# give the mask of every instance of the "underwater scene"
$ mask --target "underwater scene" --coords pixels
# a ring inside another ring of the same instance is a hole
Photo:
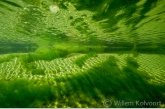
[[[165,0],[0,0],[0,108],[85,108],[165,108]]]

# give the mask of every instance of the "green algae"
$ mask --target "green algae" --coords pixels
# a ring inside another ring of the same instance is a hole
[[[1,81],[0,85],[1,90],[0,94],[2,99],[0,100],[1,107],[64,107],[64,105],[67,107],[104,107],[101,101],[106,99],[115,100],[135,101],[143,101],[143,100],[152,102],[160,100],[163,104],[164,102],[163,96],[164,90],[164,85],[159,86],[148,83],[149,78],[143,78],[142,73],[147,73],[139,71],[135,65],[139,65],[133,57],[127,57],[127,61],[127,65],[120,69],[117,65],[118,60],[114,57],[110,56],[106,61],[91,68],[83,72],[78,72],[69,76],[60,77],[56,77],[52,80],[48,79],[38,80],[16,79],[8,81]],[[128,60],[131,60],[134,59],[134,62],[129,62]],[[110,107],[119,107],[114,105],[113,105]],[[141,107],[139,106],[130,106],[133,107]],[[144,106],[147,107],[153,107],[151,106]],[[122,107],[127,107],[126,105]]]

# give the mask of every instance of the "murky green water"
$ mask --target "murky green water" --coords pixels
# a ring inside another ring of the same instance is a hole
[[[76,0],[0,0],[0,107],[74,107],[98,107],[141,107],[165,107],[165,28],[165,0]]]

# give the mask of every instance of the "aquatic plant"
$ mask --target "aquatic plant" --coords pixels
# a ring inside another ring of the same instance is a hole
[[[1,81],[0,84],[1,87],[0,88],[1,89],[0,96],[1,97],[0,102],[0,107],[4,107],[8,108],[13,107],[37,107],[36,102],[40,101],[40,104],[44,103],[45,104],[39,106],[42,107],[47,107],[48,101],[52,100],[52,99],[54,95],[51,91],[51,87],[47,84],[39,85],[34,85],[36,84],[32,81],[25,79],[14,79],[16,80],[6,81]]]
[[[74,74],[69,77],[63,78],[67,80],[64,80],[58,81],[58,83],[62,82],[66,83],[67,86],[64,85],[62,90],[63,94],[62,93],[61,97],[65,95],[67,99],[71,99],[69,93],[74,92],[74,96],[75,98],[79,98],[79,96],[84,96],[78,101],[81,102],[81,103],[82,108],[87,102],[89,108],[90,107],[100,107],[104,106],[98,101],[101,101],[106,98],[114,98],[111,100],[121,100],[121,99],[126,101],[128,100],[133,102],[133,101],[137,100],[141,101],[145,99],[147,101],[151,101],[160,100],[163,102],[162,98],[164,89],[161,88],[162,86],[161,87],[151,84],[148,83],[148,78],[143,78],[143,76],[138,74],[141,73],[146,73],[144,72],[138,71],[136,67],[132,67],[128,61],[127,65],[122,67],[124,70],[120,69],[117,64],[117,59],[113,57],[109,57],[106,61],[101,64],[99,64],[92,68],[84,72]],[[96,102],[98,99],[97,106],[96,104],[92,104],[92,100],[93,98]],[[154,94],[156,91],[157,95],[155,97]],[[131,66],[131,69],[127,70],[124,69],[130,68]],[[114,105],[110,106],[113,107],[117,107]],[[135,60],[133,64],[137,63]],[[61,105],[62,102],[59,101]],[[90,99],[90,101],[87,100]],[[137,95],[139,96],[134,96]],[[70,107],[69,103],[68,104]],[[137,106],[132,106],[135,107]]]
[[[98,55],[96,53],[92,52],[89,53],[78,58],[76,58],[75,63],[75,64],[81,68],[84,64],[87,59],[91,57],[96,57]]]
[[[126,66],[125,64],[121,70],[118,65],[118,59],[113,56],[109,56],[106,60],[101,63],[96,64],[92,67],[85,70],[74,73],[68,75],[60,76],[55,76],[51,78],[36,79],[21,79],[17,78],[6,81],[7,80],[1,80],[0,85],[0,91],[1,89],[0,96],[1,98],[0,103],[0,107],[104,107],[103,103],[101,102],[108,98],[108,99],[113,100],[118,100],[133,101],[137,100],[142,101],[142,100],[151,101],[156,101],[160,100],[164,104],[164,96],[163,94],[165,89],[163,84],[157,85],[149,83],[150,78],[143,77],[147,76],[147,72],[141,71],[137,69],[139,65],[134,57],[129,57],[131,56],[126,57]],[[29,62],[31,63],[26,63],[26,69],[34,75],[45,75],[45,71],[43,69],[39,69],[34,62]],[[98,56],[94,53],[92,53],[87,55],[93,57]],[[113,105],[110,107],[119,107],[114,105]],[[121,107],[127,107],[126,105]],[[136,107],[135,105],[131,107]]]
[[[9,54],[7,55],[1,56],[0,59],[0,63],[7,62],[14,58],[18,56],[19,55],[13,54]]]
[[[69,52],[61,50],[57,50],[53,49],[54,50],[50,49],[52,50],[40,51],[42,52],[28,53],[28,54],[21,57],[24,62],[27,63],[28,63],[40,60],[45,60],[49,61],[54,59],[57,58],[64,57],[69,54],[67,53]]]

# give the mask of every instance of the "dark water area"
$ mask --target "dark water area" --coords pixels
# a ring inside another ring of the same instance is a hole
[[[33,43],[32,44],[28,43],[30,44],[24,44],[10,43],[7,44],[7,43],[2,44],[1,42],[0,47],[0,54],[15,53],[23,53],[34,52],[38,47],[38,45]]]

